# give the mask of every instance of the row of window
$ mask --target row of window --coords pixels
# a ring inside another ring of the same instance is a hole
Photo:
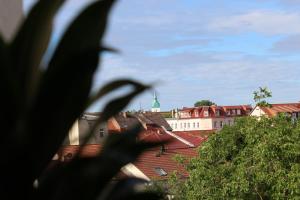
[[[200,123],[199,122],[195,122],[191,123],[187,122],[189,123],[177,123],[179,124],[175,123],[171,123],[170,125],[172,129],[176,129],[178,128],[182,129],[185,128],[183,129],[188,128],[198,128],[200,127]]]
[[[241,110],[239,109],[229,109],[231,110],[227,110],[226,114],[229,115],[241,115]],[[188,112],[184,112],[180,113],[180,116],[183,118],[187,118],[192,116],[192,113],[191,112],[187,113]],[[209,115],[209,110],[208,112],[207,110],[203,112],[204,117],[208,117]],[[216,110],[215,116],[216,114],[216,116],[220,116],[220,110]],[[197,111],[195,111],[195,117],[199,117],[199,112]]]
[[[226,124],[226,122],[224,123],[223,121],[219,121],[218,123],[218,121],[214,121],[214,128],[221,128],[225,125],[223,124]],[[229,126],[233,124],[234,123],[230,120],[228,120],[227,125],[229,125]],[[218,125],[219,123],[219,127]]]
[[[187,122],[185,123],[171,123],[170,125],[172,129],[185,129],[196,128],[200,128],[200,123],[198,122],[190,122],[192,123]],[[229,126],[233,124],[233,121],[229,120],[228,119],[227,123],[223,121],[214,121],[213,128],[222,128],[225,124],[229,125]]]

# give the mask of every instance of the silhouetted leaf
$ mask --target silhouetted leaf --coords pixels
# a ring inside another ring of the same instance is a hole
[[[32,168],[36,177],[50,160],[61,144],[75,120],[78,118],[85,108],[89,94],[94,73],[98,65],[99,57],[99,49],[98,45],[101,40],[106,27],[106,23],[110,9],[114,1],[112,0],[105,0],[103,1],[97,1],[86,8],[70,25],[59,44],[52,58],[42,81],[33,110],[31,114],[28,130],[31,135],[32,140],[29,144],[32,152],[28,156],[35,158],[41,158]],[[34,148],[37,150],[33,151],[34,141],[38,141]],[[49,113],[46,117],[43,113]]]
[[[92,49],[85,52],[79,52],[74,58],[70,58],[66,64],[68,66],[73,66],[72,71],[67,67],[62,67],[59,72],[53,77],[46,76],[42,83],[41,88],[37,96],[37,100],[30,116],[27,131],[32,135],[26,136],[28,140],[31,139],[30,148],[33,154],[29,157],[37,158],[41,158],[37,163],[38,169],[34,168],[35,172],[38,172],[45,167],[45,166],[56,152],[59,147],[66,136],[70,128],[83,111],[86,105],[92,83],[93,75],[98,64],[98,49]]]
[[[133,91],[121,97],[113,99],[113,100],[106,104],[106,105],[103,110],[103,113],[101,117],[103,121],[105,121],[109,119],[113,116],[117,114],[121,111],[129,104],[132,99],[145,90],[150,88],[150,86],[148,86],[140,84],[141,85],[135,85],[135,87]]]
[[[98,200],[104,200],[108,199],[112,200],[127,199],[132,199],[127,197],[131,197],[137,194],[137,193],[145,190],[145,187],[147,183],[147,181],[143,179],[131,177],[128,178],[126,178],[122,179],[115,183],[110,184],[106,189],[100,196]]]
[[[95,94],[91,97],[89,102],[88,106],[95,102],[97,100],[111,92],[116,90],[122,87],[128,86],[132,86],[136,88],[140,88],[145,87],[145,86],[138,82],[128,79],[120,79],[108,83],[104,86]]]
[[[95,48],[99,46],[100,41],[104,34],[106,29],[106,25],[109,11],[115,0],[103,0],[101,1],[97,1],[86,8],[71,24],[62,38],[50,62],[48,73],[55,73],[56,70],[59,70],[60,67],[65,65],[65,57],[74,57],[77,53],[78,49],[84,51],[91,48]]]
[[[48,45],[52,30],[53,18],[57,11],[60,7],[64,0],[57,0],[45,1],[41,0],[35,5],[22,25],[16,36],[12,42],[11,47],[11,53],[13,58],[19,58],[17,59],[13,59],[13,69],[16,70],[16,77],[19,83],[19,87],[22,88],[19,93],[21,101],[28,103],[28,98],[31,98],[36,88],[36,86],[40,72],[39,68],[40,64]]]

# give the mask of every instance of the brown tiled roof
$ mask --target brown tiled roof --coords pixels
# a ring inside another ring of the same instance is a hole
[[[135,113],[131,114],[125,113],[121,113],[115,116],[114,118],[121,128],[127,128],[132,127],[137,123],[139,122],[145,125],[157,125],[158,127],[163,126],[168,130],[172,130],[170,126],[167,122],[161,115],[160,113],[156,112],[146,112],[144,113]]]
[[[259,107],[270,117],[276,116],[279,113],[285,113],[300,112],[300,103],[286,103],[282,104],[271,104],[270,103],[271,107]]]

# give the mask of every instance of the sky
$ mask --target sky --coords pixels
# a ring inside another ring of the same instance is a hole
[[[108,31],[105,38],[104,43],[120,50],[121,54],[105,54],[94,80],[94,91],[112,79],[123,78],[130,78],[150,84],[154,84],[161,106],[162,110],[192,106],[197,100],[208,99],[220,105],[254,104],[253,99],[253,92],[261,86],[266,86],[272,91],[273,97],[268,102],[275,103],[296,102],[300,101],[300,0],[167,0],[119,0],[112,12]],[[88,4],[94,0],[69,0],[60,11],[55,20],[55,27],[50,46],[54,47],[63,31],[70,21]],[[127,109],[150,109],[154,91],[148,91],[136,98]],[[99,111],[107,100],[128,90],[126,88],[102,100],[91,108],[90,111]],[[35,0],[24,0],[24,9],[27,13]]]

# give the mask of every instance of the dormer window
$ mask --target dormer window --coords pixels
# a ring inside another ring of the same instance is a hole
[[[236,110],[232,109],[234,110],[231,110],[232,114],[235,115],[236,114]]]
[[[216,116],[220,116],[220,111],[218,110],[216,110]]]
[[[166,176],[167,174],[167,172],[163,169],[160,167],[155,167],[154,170],[159,176]]]
[[[204,117],[208,117],[209,115],[208,111],[204,111]]]
[[[226,113],[227,115],[231,115],[230,111],[229,109]]]
[[[237,115],[241,115],[241,110],[239,109],[237,109]]]
[[[104,137],[104,129],[101,128],[99,131],[100,137]]]
[[[197,111],[195,111],[195,117],[199,117],[199,112]]]

